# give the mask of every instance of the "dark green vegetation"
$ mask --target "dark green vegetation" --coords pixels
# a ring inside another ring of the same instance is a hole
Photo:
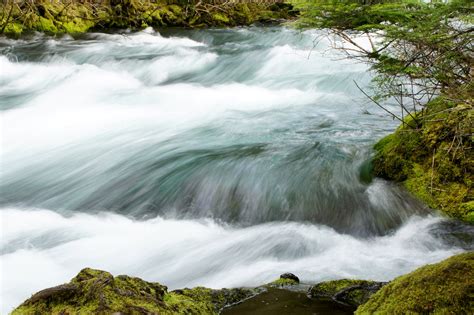
[[[452,257],[439,263],[422,267],[406,275],[397,278],[385,286],[370,298],[368,302],[357,309],[356,314],[474,314],[474,253],[470,252]]]
[[[375,175],[400,182],[411,192],[433,208],[442,210],[450,216],[474,223],[473,174],[474,166],[473,143],[473,109],[474,89],[472,77],[474,63],[472,49],[474,38],[473,16],[474,8],[472,1],[465,0],[439,1],[391,1],[385,0],[363,1],[354,0],[334,1],[321,0],[309,1],[296,1],[302,17],[298,22],[300,26],[327,28],[331,38],[338,38],[333,43],[335,47],[346,53],[348,58],[354,58],[370,63],[376,75],[372,92],[362,91],[372,102],[386,110],[394,119],[398,119],[402,125],[395,133],[383,139],[375,146],[376,154],[373,165]],[[394,110],[381,101],[398,104],[399,110]],[[364,46],[354,38],[363,38],[369,43]]]
[[[50,34],[71,33],[69,34],[81,33],[91,30],[100,30],[118,28],[125,28],[140,29],[150,26],[156,27],[167,26],[196,27],[249,25],[256,22],[269,23],[275,23],[295,16],[296,12],[292,10],[292,6],[278,1],[270,1],[263,3],[256,1],[249,1],[245,3],[240,3],[223,1],[219,4],[213,4],[215,1],[157,0],[132,0],[122,1],[116,0],[94,1],[79,1],[75,0],[53,1],[46,0],[30,1],[19,1],[1,1],[0,6],[0,32],[12,36],[18,36],[30,31],[40,31]]]

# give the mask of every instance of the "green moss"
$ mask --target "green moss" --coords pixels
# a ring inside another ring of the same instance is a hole
[[[77,314],[106,313],[121,312],[142,314],[153,313],[164,313],[168,312],[168,308],[163,301],[163,297],[166,292],[166,287],[156,283],[152,283],[144,281],[138,278],[123,276],[114,277],[108,272],[86,268],[81,271],[70,283],[51,288],[38,292],[16,309],[12,314]]]
[[[452,217],[471,222],[473,207],[469,206],[473,196],[472,189],[474,166],[472,162],[474,158],[470,149],[473,145],[473,138],[468,135],[472,133],[473,107],[463,103],[453,103],[442,96],[426,105],[426,110],[418,113],[414,118],[410,118],[392,134],[380,140],[374,147],[376,154],[373,160],[374,174],[380,177],[401,182],[407,189],[431,208],[440,210]],[[416,129],[409,126],[418,125]],[[413,123],[416,118],[417,124]]]
[[[215,290],[202,287],[198,287],[190,289],[186,288],[181,290],[176,290],[172,292],[167,296],[165,296],[165,300],[174,311],[180,313],[192,313],[201,314],[219,313],[225,306],[237,303],[254,295],[260,291],[259,289],[252,289],[240,288]]]
[[[309,292],[309,296],[313,298],[330,298],[338,302],[356,307],[364,303],[386,283],[372,281],[362,280],[342,279],[338,280],[330,281],[319,283],[310,288]]]
[[[74,278],[68,283],[41,291],[35,294],[14,310],[12,314],[94,314],[98,313],[105,314],[119,313],[132,314],[216,314],[227,305],[236,303],[255,294],[255,290],[245,289],[226,289],[216,290],[200,287],[167,292],[167,288],[159,283],[147,282],[139,278],[121,275],[114,278],[110,273],[104,271],[85,268]]]
[[[170,293],[165,296],[165,301],[170,308],[174,313],[183,314],[211,314],[216,313],[219,309],[212,303],[211,294],[212,290],[203,288],[196,288],[190,289],[180,290]]]
[[[39,17],[36,28],[39,32],[40,31],[52,34],[57,33],[58,33],[58,29],[54,23],[53,20],[48,19],[43,17]]]
[[[83,2],[70,2],[39,0],[27,7],[13,6],[12,15],[4,29],[4,33],[14,36],[18,36],[26,31],[41,31],[49,34],[68,33],[82,33],[94,29],[121,28],[141,29],[150,26],[168,26],[195,27],[249,25],[255,22],[281,19],[296,15],[290,12],[291,5],[281,6],[273,6],[263,3],[230,3],[225,6],[217,6],[202,2],[199,9],[193,4],[168,0],[155,1],[147,0],[132,0],[122,1],[114,0],[97,3]],[[0,16],[9,16],[10,6],[0,7]],[[1,25],[8,21],[2,21]]]
[[[21,24],[17,23],[10,23],[5,27],[4,32],[6,34],[12,36],[17,37],[21,35],[23,31],[23,27]]]
[[[213,14],[212,13],[212,17],[214,21],[218,24],[222,24],[224,25],[228,23],[229,23],[230,19],[225,15],[221,13],[217,13],[217,12]]]
[[[474,306],[473,302],[474,296],[474,253],[470,252],[454,256],[442,262],[435,264],[422,267],[409,274],[397,278],[385,286],[370,298],[368,302],[364,304],[357,309],[356,314],[474,314]]]
[[[315,285],[310,289],[310,295],[313,297],[331,297],[342,290],[346,289],[353,286],[363,285],[375,283],[373,281],[359,280],[345,279],[341,279],[337,280],[322,282]]]
[[[280,278],[268,284],[268,286],[277,287],[278,287],[290,286],[295,285],[299,283],[297,281],[293,279],[284,278]]]
[[[61,23],[61,27],[66,33],[73,34],[82,33],[86,32],[95,25],[92,21],[83,20],[83,19],[76,18],[71,21]]]

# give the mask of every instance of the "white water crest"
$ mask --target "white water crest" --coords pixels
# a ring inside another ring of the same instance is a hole
[[[314,46],[315,31],[299,32],[283,28],[255,28],[146,31],[120,34],[89,34],[76,38],[57,38],[35,35],[17,41],[0,38],[1,179],[0,183],[1,255],[1,313],[6,313],[40,289],[66,282],[84,267],[104,269],[115,274],[130,274],[174,288],[202,285],[215,288],[260,285],[273,280],[284,272],[294,272],[306,283],[341,278],[388,280],[428,263],[439,261],[473,245],[456,239],[453,234],[472,233],[472,229],[437,216],[395,184],[369,177],[373,144],[398,126],[384,112],[367,102],[352,81],[367,88],[371,78],[367,66],[346,60],[328,50],[327,41]]]

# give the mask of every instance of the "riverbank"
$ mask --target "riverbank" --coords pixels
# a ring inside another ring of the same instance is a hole
[[[261,1],[232,2],[220,1],[184,1],[162,0],[155,1],[147,0],[89,2],[90,1],[47,1],[42,0],[34,2],[16,1],[5,3],[0,6],[0,34],[5,34],[12,37],[17,37],[29,32],[37,31],[49,34],[73,34],[119,28],[137,30],[149,27],[158,27],[169,26],[194,28],[250,25],[255,23],[274,24],[296,17],[297,13],[291,5],[278,0],[261,2]]]
[[[474,224],[474,195],[472,187],[474,180],[474,167],[472,149],[474,145],[472,133],[474,115],[472,98],[469,94],[470,88],[457,90],[455,101],[447,95],[440,96],[426,105],[424,109],[413,116],[408,116],[404,123],[393,133],[380,140],[375,146],[376,155],[373,161],[375,175],[402,183],[410,192],[427,204],[430,208],[439,210],[451,217]]]
[[[301,292],[307,287],[299,285],[299,280],[295,275],[287,274],[281,275],[279,280],[266,285],[254,288],[240,288],[215,290],[201,287],[180,289],[169,292],[166,286],[127,276],[113,276],[108,272],[86,268],[68,283],[40,291],[27,300],[14,310],[12,315],[27,314],[84,314],[97,313],[110,314],[119,312],[126,314],[220,314],[258,314],[285,313],[291,309],[293,314],[312,314],[315,310],[322,314],[349,314],[357,308],[356,314],[391,313],[420,313],[471,314],[474,310],[471,291],[474,284],[474,252],[468,252],[447,259],[439,263],[422,267],[406,275],[396,278],[388,284],[357,280],[339,280],[320,283],[309,287],[306,297]]]

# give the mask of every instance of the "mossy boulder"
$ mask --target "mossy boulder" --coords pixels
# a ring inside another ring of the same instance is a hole
[[[308,294],[311,298],[330,298],[341,303],[352,306],[358,306],[368,301],[370,297],[378,291],[386,283],[382,282],[369,281],[365,280],[341,279],[339,280],[328,281],[316,284],[309,289]]]
[[[397,278],[385,286],[372,296],[368,301],[357,309],[356,314],[474,314],[474,252],[470,252],[454,256],[436,264],[428,265],[422,267],[410,273]]]
[[[111,314],[115,313],[128,314],[216,314],[224,307],[238,302],[256,294],[256,290],[242,288],[215,290],[199,287],[191,289],[185,289],[168,292],[167,287],[157,283],[145,281],[141,279],[122,275],[115,277],[108,272],[86,268],[79,272],[79,274],[68,283],[40,291],[27,300],[14,310],[12,314]]]
[[[431,208],[441,210],[449,216],[473,223],[474,215],[473,191],[472,187],[474,180],[474,155],[472,151],[474,140],[472,136],[474,113],[472,106],[472,101],[460,102],[454,102],[445,97],[441,96],[426,105],[424,110],[408,118],[395,132],[380,140],[374,147],[376,154],[372,162],[374,175],[402,183],[411,193],[424,202]]]
[[[291,273],[285,273],[281,275],[280,274],[280,278],[266,285],[268,287],[284,287],[293,286],[299,284],[300,280],[297,276]]]
[[[190,289],[186,288],[173,291],[165,296],[165,301],[168,307],[176,313],[195,314],[218,314],[223,308],[240,302],[261,292],[261,290],[257,289],[236,288],[215,290],[202,287],[197,287]]]

